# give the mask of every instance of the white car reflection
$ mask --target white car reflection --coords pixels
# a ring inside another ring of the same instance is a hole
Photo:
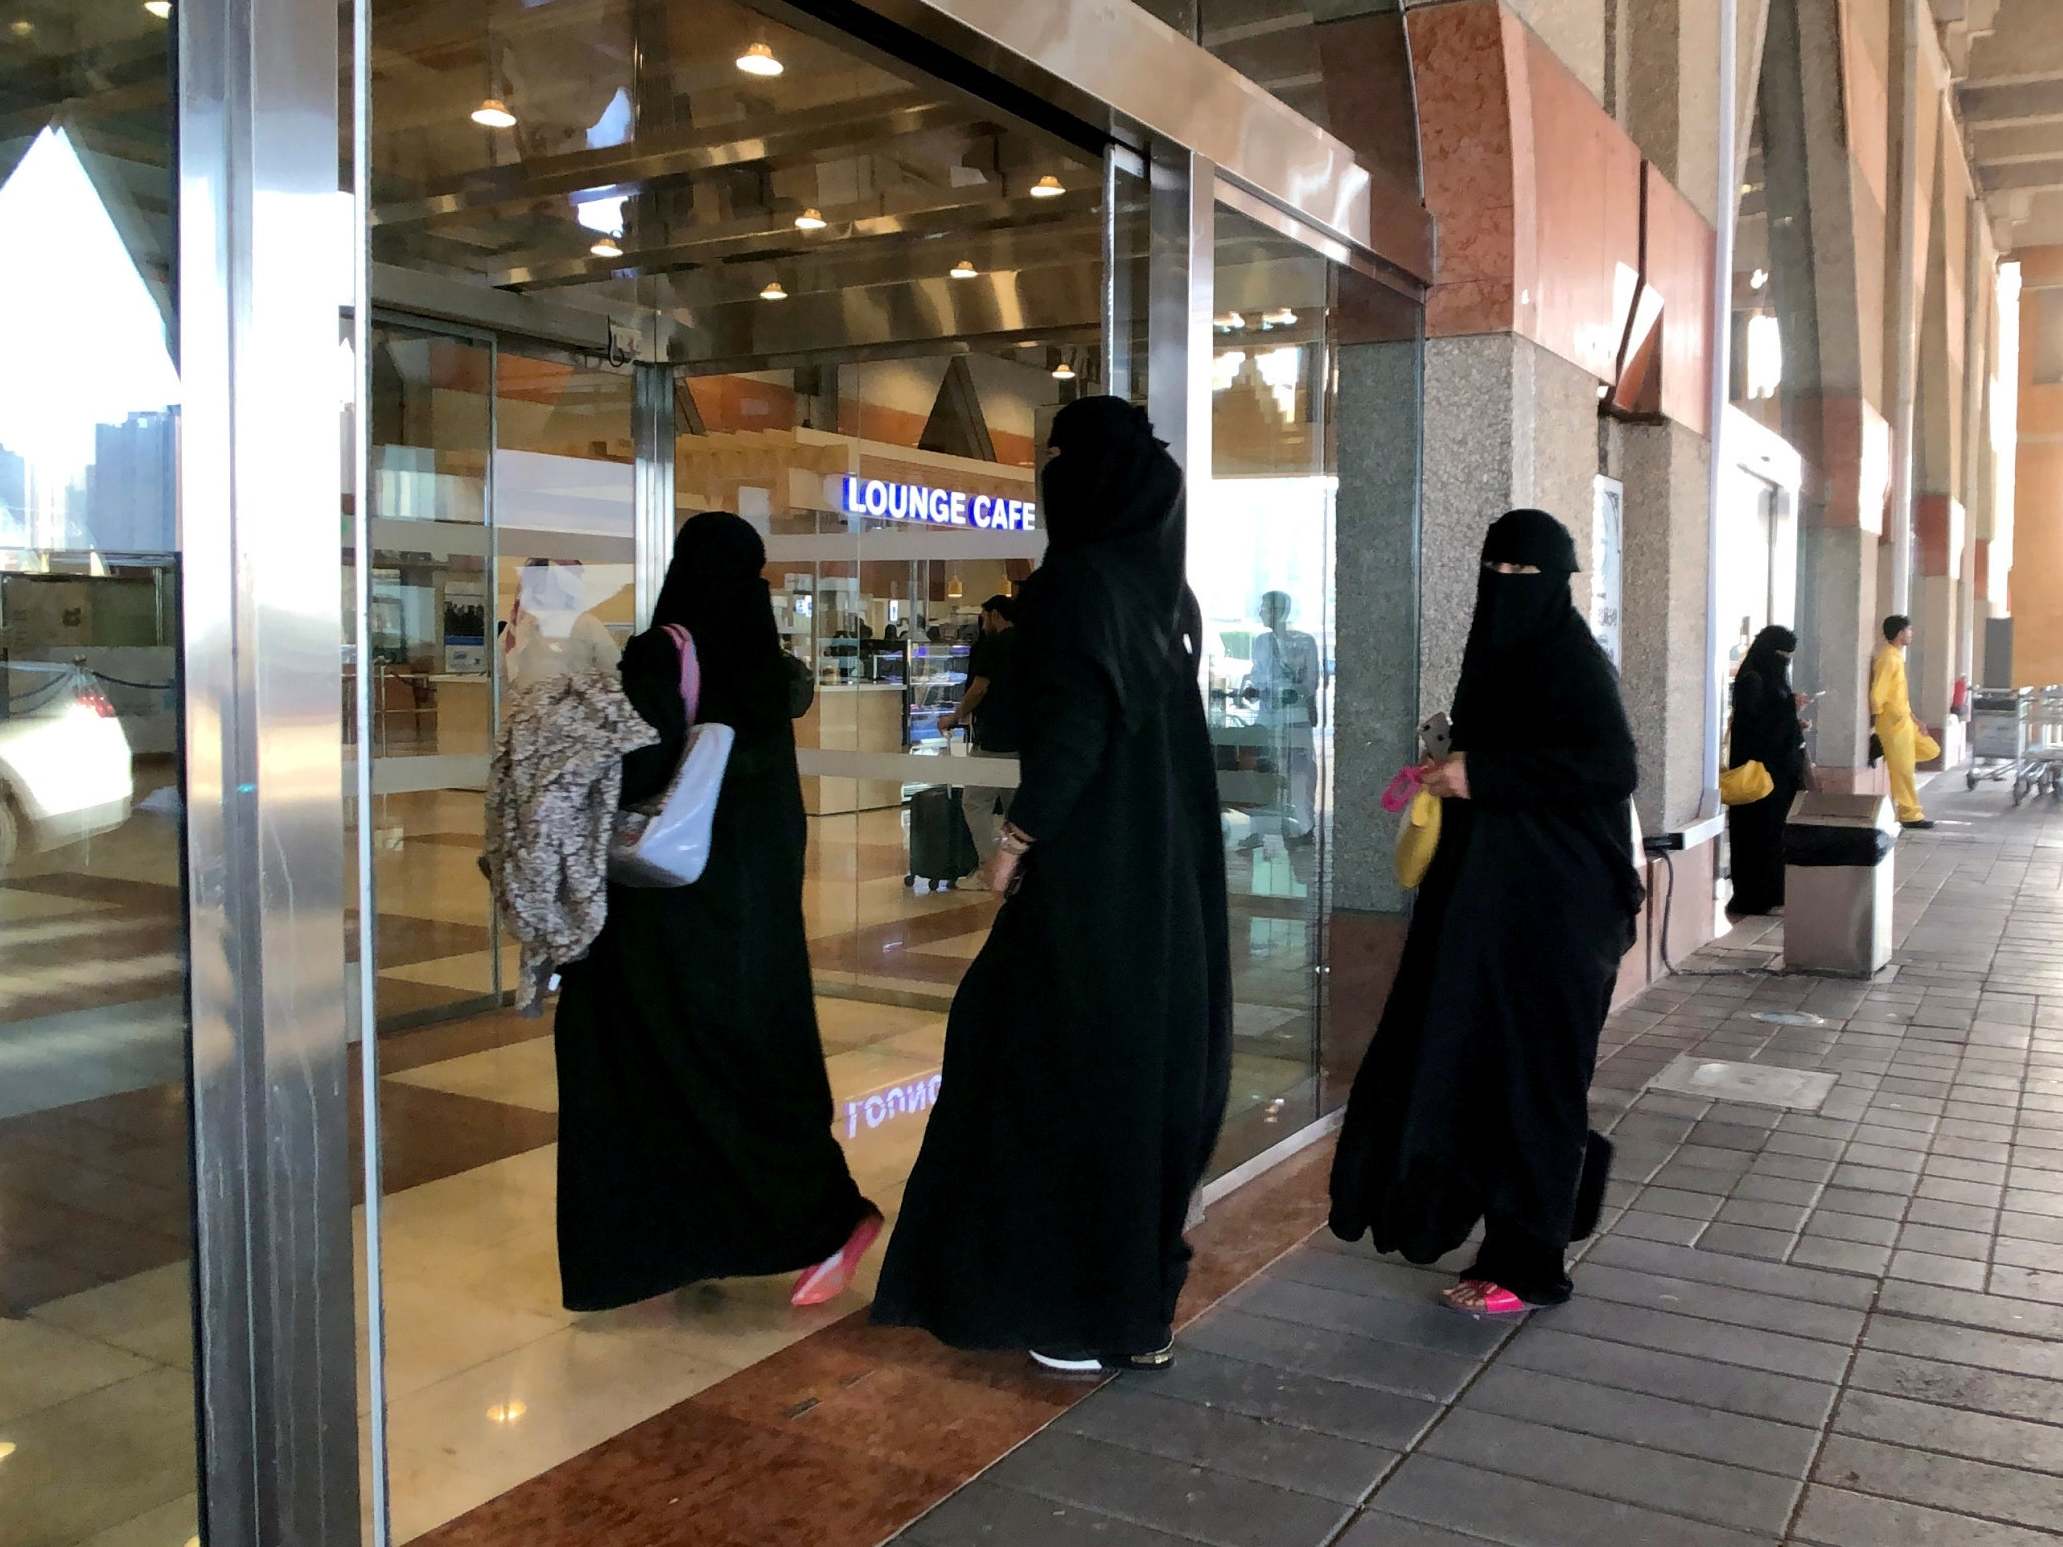
[[[0,868],[12,864],[20,853],[47,851],[110,831],[129,819],[133,794],[131,750],[114,706],[93,676],[79,666],[15,661],[7,664],[7,711],[0,718]]]

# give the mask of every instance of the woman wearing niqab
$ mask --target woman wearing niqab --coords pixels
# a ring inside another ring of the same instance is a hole
[[[1783,829],[1793,800],[1806,779],[1804,731],[1790,677],[1790,661],[1798,643],[1793,631],[1772,625],[1763,629],[1755,638],[1734,679],[1731,692],[1732,715],[1728,747],[1728,767],[1759,761],[1771,776],[1773,791],[1761,800],[1727,808],[1732,890],[1728,911],[1735,916],[1767,915],[1782,907],[1786,891],[1782,849]]]
[[[709,861],[699,882],[682,888],[609,887],[607,923],[585,960],[565,967],[555,1029],[560,1108],[558,1230],[564,1301],[574,1311],[617,1307],[706,1279],[805,1271],[794,1292],[797,1304],[814,1304],[840,1293],[879,1226],[879,1212],[858,1192],[832,1129],[832,1099],[815,1013],[802,900],[806,829],[790,715],[790,684],[763,574],[764,545],[749,523],[726,513],[703,513],[682,526],[650,629],[629,641],[621,665],[624,693],[662,741],[625,756],[622,801],[633,806],[666,790],[690,730],[680,694],[680,655],[665,625],[685,626],[695,641],[701,676],[698,721],[728,723],[736,733],[714,815]]]
[[[1486,1229],[1482,1248],[1445,1300],[1469,1313],[1510,1314],[1568,1299],[1567,1244],[1594,1229],[1611,1148],[1588,1128],[1587,1092],[1619,962],[1631,944],[1642,890],[1634,865],[1630,800],[1637,780],[1635,751],[1612,666],[1571,601],[1570,578],[1579,566],[1569,532],[1544,512],[1521,509],[1494,522],[1484,544],[1477,602],[1453,709],[1453,755],[1428,769],[1427,789],[1444,797],[1439,843],[1416,900],[1396,981],[1351,1094],[1332,1178],[1331,1229],[1426,1264],[1460,1248],[1480,1221]]]
[[[1185,531],[1181,473],[1139,409],[1115,398],[1073,402],[1055,418],[1039,506],[1050,549],[1019,597],[1017,667],[1024,711],[1020,777],[993,877],[1007,894],[989,939],[963,979],[950,1014],[939,1095],[885,1260],[874,1318],[919,1327],[962,1349],[1026,1349],[1051,1367],[1162,1367],[1190,1254],[1182,1232],[1222,1121],[1229,1077],[1230,995],[1223,846],[1213,764],[1197,679],[1200,618],[1183,578]]]

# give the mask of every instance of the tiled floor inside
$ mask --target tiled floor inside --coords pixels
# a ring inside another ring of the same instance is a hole
[[[2014,811],[1990,788],[1933,797],[1942,829],[1901,843],[1896,970],[1873,984],[1690,974],[1660,986],[1614,1019],[1594,1089],[1595,1113],[1620,1144],[1609,1222],[1577,1268],[1578,1299],[1516,1327],[1462,1318],[1430,1303],[1445,1278],[1315,1234],[1186,1332],[1177,1369],[1108,1384],[906,1531],[919,1547],[1186,1547],[1590,1547],[1597,1542],[1669,1547],[2041,1547],[2063,1540],[2063,852],[2063,814],[2046,803]],[[1643,1093],[1654,1072],[1683,1052],[1837,1072],[1835,1093],[1814,1116]],[[1781,924],[1743,930],[1687,966],[1695,974],[1754,969],[1781,948]],[[1825,1025],[1772,1026],[1756,1014],[1801,1009]]]

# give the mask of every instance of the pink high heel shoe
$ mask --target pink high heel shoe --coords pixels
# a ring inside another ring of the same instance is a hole
[[[800,1308],[814,1307],[836,1299],[848,1289],[861,1261],[885,1227],[883,1217],[875,1212],[861,1221],[840,1251],[804,1273],[798,1280],[791,1295],[791,1305]]]

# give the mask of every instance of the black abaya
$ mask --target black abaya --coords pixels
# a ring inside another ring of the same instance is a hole
[[[1460,1247],[1479,1220],[1487,1223],[1485,1247],[1467,1277],[1491,1281],[1533,1304],[1556,1303],[1570,1293],[1562,1262],[1568,1241],[1592,1227],[1610,1148],[1588,1133],[1587,1095],[1597,1044],[1641,893],[1631,851],[1630,799],[1636,780],[1635,753],[1613,670],[1568,599],[1571,547],[1565,565],[1537,575],[1485,575],[1454,715],[1455,748],[1464,754],[1470,798],[1444,801],[1439,847],[1417,897],[1396,982],[1351,1094],[1332,1176],[1331,1229],[1344,1240],[1371,1236],[1376,1247],[1428,1263]],[[1561,555],[1525,549],[1515,561],[1541,565]]]
[[[872,1208],[856,1189],[832,1130],[832,1100],[816,1020],[802,904],[805,828],[788,701],[764,585],[741,549],[736,599],[661,597],[658,621],[683,621],[695,632],[704,672],[703,718],[732,724],[737,734],[714,817],[710,861],[699,883],[675,890],[610,887],[607,924],[585,961],[565,967],[556,1026],[560,1116],[558,1212],[562,1282],[567,1308],[587,1311],[631,1303],[699,1280],[802,1270],[836,1253]],[[626,695],[665,740],[624,760],[626,805],[663,790],[686,736],[674,644],[658,629],[631,640],[622,667]]]
[[[1010,821],[1035,839],[988,941],[962,981],[949,1018],[941,1089],[889,1248],[874,1309],[876,1321],[923,1327],[955,1347],[1035,1349],[1068,1356],[1150,1353],[1166,1345],[1190,1255],[1181,1232],[1220,1128],[1229,1078],[1230,993],[1223,852],[1211,751],[1188,641],[1198,627],[1179,575],[1155,557],[1181,553],[1180,476],[1160,451],[1148,477],[1102,469],[1092,481],[1111,540],[1139,539],[1114,553],[1068,523],[1081,507],[1051,479],[1042,506],[1055,547],[1021,596],[1017,664],[1022,706],[1022,781]],[[1076,474],[1093,459],[1069,444]]]
[[[1781,651],[1796,645],[1788,630],[1770,629],[1758,637],[1737,674],[1732,691],[1732,717],[1728,750],[1729,768],[1748,761],[1760,761],[1771,775],[1773,792],[1760,801],[1727,808],[1732,890],[1728,911],[1737,916],[1766,915],[1783,905],[1786,885],[1781,840],[1790,808],[1802,784],[1804,772],[1804,735]]]

